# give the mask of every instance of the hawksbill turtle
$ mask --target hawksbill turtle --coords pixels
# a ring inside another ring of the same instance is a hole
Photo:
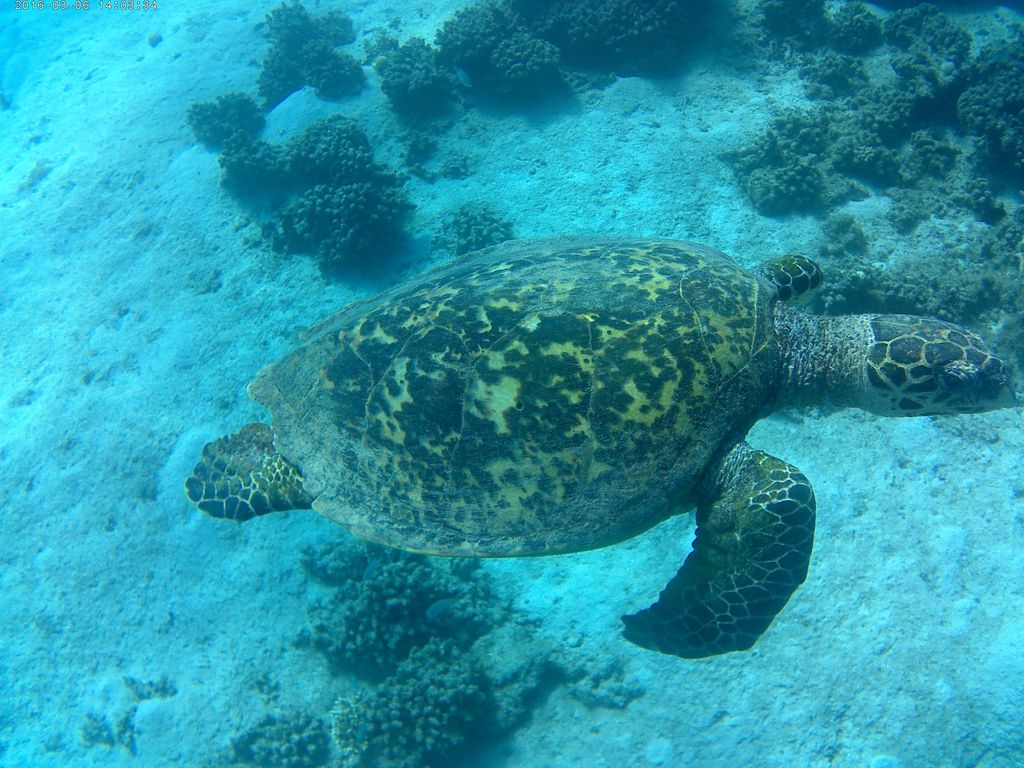
[[[855,406],[883,415],[974,413],[1013,404],[1009,369],[974,333],[944,321],[904,315],[813,316],[785,304],[821,283],[819,267],[803,256],[782,256],[750,272],[707,245],[659,239],[559,238],[508,243],[475,252],[341,310],[308,331],[302,345],[258,374],[247,393],[269,409],[273,427],[257,423],[207,445],[186,484],[186,494],[204,513],[240,521],[277,510],[311,508],[362,538],[421,553],[460,556],[522,556],[572,552],[618,543],[690,507],[696,507],[696,534],[691,553],[652,606],[622,618],[626,639],[644,647],[690,659],[750,648],[805,578],[812,550],[816,505],[810,482],[795,466],[748,445],[744,437],[755,420],[779,407],[820,403]]]

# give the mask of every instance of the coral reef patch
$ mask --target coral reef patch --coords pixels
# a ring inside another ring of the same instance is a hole
[[[269,13],[264,24],[270,46],[263,60],[258,80],[258,91],[265,109],[272,109],[294,92],[307,85],[312,86],[320,98],[333,99],[356,93],[364,86],[365,78],[360,64],[350,53],[340,50],[340,46],[353,42],[355,37],[352,21],[347,15],[337,11],[330,11],[318,17],[312,17],[301,3],[294,2],[282,4]]]
[[[310,607],[310,633],[301,641],[319,650],[336,673],[353,673],[366,681],[360,689],[339,697],[330,716],[333,739],[345,767],[411,768],[448,765],[456,751],[469,750],[509,733],[524,722],[535,702],[567,675],[557,655],[527,627],[513,621],[508,607],[497,596],[477,560],[435,560],[367,544],[339,543],[305,551],[301,562],[311,577],[332,588],[329,598]]]
[[[513,238],[514,234],[512,223],[496,214],[488,205],[478,204],[464,204],[456,209],[443,220],[440,230],[433,240],[436,248],[450,251],[456,255],[460,255],[504,242]]]

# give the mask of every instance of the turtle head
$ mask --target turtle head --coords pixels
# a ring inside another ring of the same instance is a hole
[[[866,315],[871,337],[865,358],[865,377],[862,407],[883,415],[927,415],[981,412],[1014,405],[1015,399],[1008,366],[991,351],[977,335],[962,327],[934,319],[903,315]]]

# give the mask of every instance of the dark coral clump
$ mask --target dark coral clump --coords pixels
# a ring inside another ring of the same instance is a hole
[[[318,768],[327,765],[330,755],[330,742],[325,724],[320,719],[301,713],[290,713],[279,716],[269,715],[263,718],[253,727],[241,736],[230,741],[233,762],[270,768]]]
[[[314,40],[303,46],[299,54],[305,82],[313,88],[318,97],[330,100],[339,99],[358,92],[362,87],[365,78],[360,63],[350,54],[337,50],[330,44],[320,40]]]
[[[374,162],[371,148],[364,132],[350,119],[335,115],[317,120],[287,146],[284,153],[290,187],[295,190],[295,198],[281,213],[273,234],[273,244],[279,250],[295,253],[314,252],[322,266],[329,269],[343,268],[377,259],[393,251],[404,236],[404,220],[412,208],[399,178]]]
[[[513,228],[511,222],[501,217],[488,207],[483,205],[468,204],[459,207],[443,222],[441,230],[435,239],[435,246],[451,251],[459,255],[497,244],[513,238]]]
[[[879,46],[882,41],[882,19],[862,2],[846,2],[828,18],[828,35],[830,43],[835,49],[844,53],[856,55],[865,53]]]
[[[984,177],[974,177],[965,181],[953,194],[953,201],[956,205],[971,211],[979,221],[989,224],[995,224],[1001,221],[1007,214],[1006,207],[1000,198],[994,193],[991,183]],[[1022,246],[1024,246],[1024,239],[1021,240]]]
[[[284,195],[288,177],[287,163],[283,152],[277,147],[259,139],[255,139],[239,130],[224,141],[218,161],[221,168],[221,185],[237,197],[249,200],[275,200]]]
[[[833,270],[834,278],[826,289],[830,312],[889,312],[930,316],[965,325],[989,325],[978,318],[994,319],[1001,310],[1010,315],[1024,305],[1024,285],[1017,272],[1016,259],[1000,253],[1000,242],[997,237],[1003,226],[995,229],[985,249],[984,261],[965,260],[961,254],[937,255],[929,260],[903,259],[885,264],[868,258],[858,258],[841,269]]]
[[[501,42],[491,55],[490,60],[495,71],[499,73],[504,86],[511,93],[521,95],[544,89],[560,82],[560,52],[554,45],[525,31],[519,31]]]
[[[704,0],[567,0],[555,3],[543,0],[510,0],[509,5],[524,18],[533,32],[557,47],[566,61],[573,65],[609,70],[622,74],[664,74],[677,69],[688,51],[696,44],[709,19],[711,5]]]
[[[853,92],[854,88],[863,85],[867,79],[863,63],[859,58],[826,50],[817,55],[806,56],[801,69],[802,75],[807,84],[808,94],[813,98],[831,98],[847,95]]]
[[[356,569],[335,568],[334,572],[344,579],[330,601],[315,608],[311,615],[312,643],[334,667],[349,669],[371,679],[379,679],[399,664],[416,648],[423,646],[432,638],[442,638],[464,649],[504,619],[507,609],[497,604],[487,582],[467,577],[466,569],[477,566],[475,561],[433,561],[376,547],[367,547],[362,559],[366,563],[356,578],[352,578]]]
[[[333,668],[341,667],[369,681],[357,694],[341,697],[332,713],[332,732],[344,765],[354,768],[424,768],[453,765],[453,756],[507,733],[522,723],[536,700],[566,675],[532,627],[509,621],[509,608],[496,597],[477,560],[455,559],[439,561],[373,545],[343,541],[323,548],[305,550],[302,564],[313,577],[333,588],[331,598],[311,608],[309,643],[326,655]]]
[[[223,186],[238,197],[283,208],[275,220],[263,228],[276,249],[292,253],[315,253],[323,267],[330,269],[350,267],[388,255],[404,237],[404,220],[412,208],[399,178],[374,161],[367,135],[352,120],[337,115],[314,121],[306,130],[282,148],[237,132],[225,142],[220,159]]]
[[[379,687],[338,703],[333,714],[333,732],[347,765],[369,768],[421,768],[432,765],[440,765],[447,755],[477,734],[493,707],[493,698],[487,678],[471,657],[463,653],[450,641],[431,638],[424,644],[412,650]]]
[[[904,149],[906,158],[902,164],[909,179],[913,181],[923,180],[929,177],[941,180],[952,170],[960,154],[960,150],[954,145],[943,140],[936,131],[919,130],[912,134]]]
[[[833,125],[835,139],[831,145],[831,154],[833,169],[853,178],[884,187],[901,182],[903,178],[897,153],[884,144],[876,133],[863,126],[855,115],[854,119],[845,119]]]
[[[808,93],[819,102],[812,113],[784,113],[756,135],[748,147],[726,155],[751,203],[763,214],[827,213],[822,257],[841,266],[825,300],[830,311],[883,311],[928,314],[963,323],[975,321],[1009,328],[1024,299],[1021,208],[999,197],[1006,188],[1018,190],[1024,169],[1024,30],[989,30],[986,46],[978,50],[966,25],[928,3],[886,3],[903,7],[882,18],[863,3],[813,0],[761,0],[762,28],[772,51],[785,55],[785,63],[799,62]],[[907,236],[925,221],[937,231],[957,228],[948,245],[936,248],[928,260],[903,257],[889,249],[871,252],[866,235],[852,216],[832,212],[834,205],[869,194],[865,185],[873,185],[887,208],[888,225]],[[887,60],[889,67],[865,66],[860,55],[871,53],[871,65]]]
[[[956,67],[962,66],[970,56],[971,40],[969,33],[931,3],[922,3],[914,7],[898,11],[886,19],[883,27],[885,39],[897,47],[924,58],[939,58]]]
[[[918,90],[914,83],[908,83],[906,88],[875,85],[862,90],[851,102],[852,109],[858,125],[870,133],[874,139],[890,147],[897,146],[908,138],[915,129],[925,123],[925,107],[929,98],[927,91]]]
[[[286,146],[285,161],[297,187],[308,188],[322,183],[335,186],[349,184],[375,176],[381,171],[374,162],[372,151],[367,136],[352,119],[338,115],[334,115],[314,121]]]
[[[951,122],[955,117],[956,100],[970,74],[971,52],[971,37],[968,32],[931,4],[922,4],[913,8],[896,12],[885,21],[884,30],[886,40],[899,50],[890,57],[890,65],[900,79],[898,88],[913,99],[910,114],[916,124],[908,129],[923,127],[926,122]]]
[[[677,71],[691,49],[700,43],[703,32],[709,28],[714,3],[707,0],[567,0],[554,3],[543,0],[494,0],[465,7],[445,22],[435,39],[442,65],[458,72],[464,84],[504,95],[533,98],[562,91],[569,82],[583,83],[588,78],[565,72],[563,66],[588,68],[620,74],[661,75]]]
[[[300,559],[301,566],[310,577],[327,586],[337,587],[362,580],[364,574],[368,575],[384,561],[373,556],[376,552],[376,548],[371,549],[363,546],[354,546],[346,539],[339,539],[319,547],[307,547],[303,549]],[[381,553],[392,554],[389,550],[380,550]]]
[[[825,177],[820,168],[810,159],[794,157],[780,165],[756,168],[747,175],[745,182],[745,191],[758,212],[767,215],[782,215],[787,213],[819,210],[824,207]]]
[[[933,6],[924,4],[914,8],[896,12],[884,24],[885,39],[890,43],[889,63],[897,78],[896,83],[877,83],[862,89],[845,104],[858,126],[871,134],[873,140],[893,149],[908,141],[914,132],[938,124],[949,124],[954,121],[956,100],[968,81],[971,67],[971,38],[967,32]]]
[[[797,55],[809,95],[819,100],[810,133],[806,117],[794,121],[793,112],[779,116],[748,147],[727,155],[747,196],[760,212],[771,215],[795,212],[823,212],[840,203],[869,194],[864,184],[874,185],[892,200],[889,217],[898,232],[909,233],[930,216],[955,216],[969,211],[986,224],[998,221],[1006,212],[993,187],[979,175],[979,158],[1013,181],[1024,176],[1024,59],[1021,44],[997,44],[974,56],[969,31],[931,4],[922,4],[892,13],[883,23],[861,3],[844,4],[829,17],[829,39]],[[825,43],[842,50],[869,50],[879,44],[880,33],[893,78],[870,73],[858,57],[829,51]],[[974,146],[953,135],[955,131],[980,139]],[[776,6],[780,12],[788,3],[777,0]],[[1024,32],[1018,32],[1018,43],[1024,43]]]
[[[728,156],[734,167],[749,198],[759,212],[768,215],[779,215],[787,213],[821,209],[825,204],[827,192],[827,180],[822,168],[828,144],[827,123],[822,113],[792,111],[773,120],[764,134],[749,147]]]
[[[190,106],[186,118],[197,140],[210,147],[219,147],[238,130],[250,138],[255,138],[262,130],[265,124],[264,118],[255,102],[247,95],[240,93],[228,93],[217,97],[213,102],[196,103]]]
[[[373,179],[338,185],[317,185],[304,192],[282,211],[274,237],[274,246],[281,250],[294,253],[314,252],[323,268],[334,270],[368,262],[392,252],[404,237],[404,217],[413,209],[396,177],[381,174]]]
[[[1019,293],[1024,294],[1024,206],[1017,206],[1012,215],[1002,215],[998,224],[991,231],[989,241],[985,247],[985,258],[997,268],[1015,278]]]
[[[272,45],[264,58],[257,83],[257,88],[265,109],[271,110],[305,85],[306,79],[297,55],[291,53],[276,45]]]
[[[343,14],[333,11],[316,18],[310,16],[302,3],[283,3],[268,14],[265,24],[271,45],[264,59],[258,81],[258,90],[266,109],[271,109],[305,85],[313,86],[321,98],[333,99],[356,93],[362,88],[365,78],[360,65],[349,53],[338,50],[338,46],[350,43],[355,38],[351,20]]]
[[[776,41],[790,43],[802,48],[811,48],[821,43],[827,34],[827,23],[824,0],[760,0],[761,26],[768,37]]]
[[[474,86],[497,86],[502,84],[501,73],[497,71],[490,58],[501,43],[523,28],[522,20],[510,11],[495,4],[483,3],[463,8],[445,21],[434,40],[439,52],[439,60],[446,66],[460,69]]]
[[[1016,44],[1008,50],[999,47],[983,55],[977,65],[977,74],[972,83],[959,97],[956,107],[959,124],[965,133],[978,137],[982,143],[984,158],[988,165],[1004,176],[1019,181],[1024,178],[1024,52],[1024,29],[1018,32]]]
[[[318,40],[337,46],[349,44],[355,40],[355,32],[351,19],[344,14],[336,11],[331,11],[317,18],[311,17],[301,2],[284,2],[268,14],[265,20],[267,33],[272,42],[286,49],[296,50],[309,41]]]
[[[421,38],[410,39],[396,49],[379,57],[375,66],[381,76],[381,88],[398,114],[408,118],[433,117],[446,111],[455,95],[457,81],[451,67],[445,68],[439,60],[438,51]]]
[[[521,17],[507,7],[488,3],[463,8],[445,22],[435,37],[440,64],[458,72],[473,86],[508,95],[536,97],[545,90],[558,88],[561,83],[558,49],[532,34]]]
[[[868,243],[867,238],[855,217],[849,214],[833,214],[826,219],[823,229],[824,236],[820,251],[823,257],[833,262],[848,262],[853,257],[862,257],[868,252]]]
[[[990,291],[991,281],[982,278],[976,271],[952,260],[932,264],[926,268],[919,263],[910,268],[905,265],[883,265],[861,262],[858,269],[849,271],[837,271],[834,284],[827,289],[832,296],[830,312],[882,312],[923,315],[963,324],[970,318],[976,318],[981,307],[997,305],[1000,299]]]

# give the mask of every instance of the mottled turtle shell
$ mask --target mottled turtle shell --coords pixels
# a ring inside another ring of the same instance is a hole
[[[304,345],[260,373],[249,393],[270,409],[277,450],[299,467],[316,510],[359,536],[408,549],[441,554],[512,555],[556,553],[598,547],[630,537],[684,508],[716,450],[743,436],[770,396],[781,353],[772,328],[773,289],[721,253],[705,246],[675,241],[571,238],[512,242],[471,254],[333,315],[310,331]]]

